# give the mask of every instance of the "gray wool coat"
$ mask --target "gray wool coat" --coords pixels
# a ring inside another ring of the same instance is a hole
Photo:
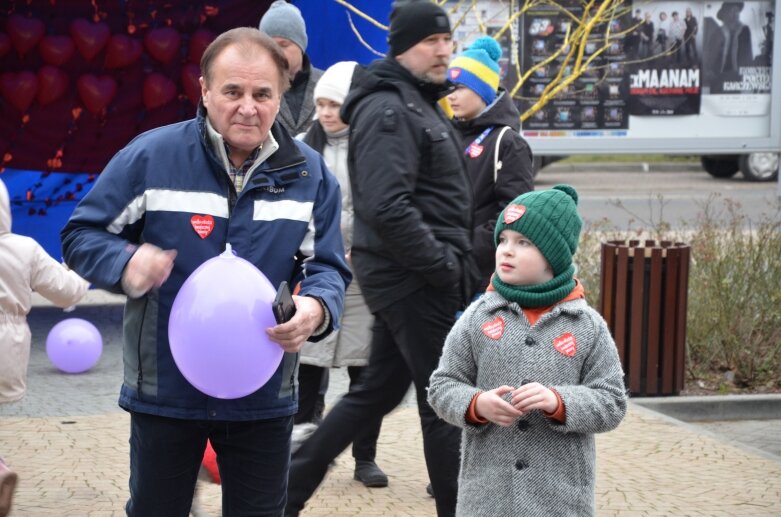
[[[519,306],[495,292],[488,292],[468,308],[449,333],[438,368],[432,374],[427,400],[441,418],[463,429],[457,515],[466,517],[537,516],[589,516],[595,513],[595,444],[593,433],[614,430],[625,415],[627,402],[621,365],[614,342],[602,317],[582,299],[561,303],[531,326]],[[560,425],[536,411],[519,418],[510,428],[491,424],[477,425],[466,422],[465,416],[474,394],[504,385],[519,387],[523,380],[538,382],[557,391],[565,404],[566,422]]]

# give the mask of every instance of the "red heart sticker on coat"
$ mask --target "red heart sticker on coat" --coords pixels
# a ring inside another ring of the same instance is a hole
[[[214,218],[210,215],[194,215],[191,219],[191,223],[194,229],[199,236],[204,239],[211,233],[214,227]]]
[[[483,333],[488,337],[492,339],[497,340],[501,338],[504,332],[505,328],[505,324],[504,320],[501,316],[497,316],[494,320],[483,323],[482,328]]]
[[[568,357],[574,356],[576,352],[576,338],[570,333],[568,332],[553,340],[553,344],[554,348],[559,352]]]
[[[526,210],[526,206],[522,205],[513,204],[506,207],[504,213],[504,220],[505,224],[511,224],[521,218],[524,214]]]
[[[482,153],[484,149],[484,147],[480,145],[476,144],[472,143],[474,144],[470,144],[468,153],[470,157],[471,158],[475,158],[479,157]]]

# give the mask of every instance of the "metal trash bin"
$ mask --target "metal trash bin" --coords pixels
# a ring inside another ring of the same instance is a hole
[[[668,241],[640,240],[602,242],[599,310],[607,322],[615,341],[625,374],[625,383],[631,394],[640,396],[677,395],[684,387],[686,328],[690,247],[684,243]]]

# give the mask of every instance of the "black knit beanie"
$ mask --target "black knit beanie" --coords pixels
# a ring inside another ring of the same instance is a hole
[[[390,18],[390,29],[388,39],[389,48],[391,56],[397,56],[431,35],[451,32],[449,19],[445,11],[440,7],[429,0],[398,0],[394,2]]]

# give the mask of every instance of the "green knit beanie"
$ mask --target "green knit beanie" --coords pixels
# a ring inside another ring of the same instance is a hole
[[[537,247],[553,269],[554,276],[560,275],[572,265],[573,256],[577,248],[582,225],[582,221],[577,210],[578,193],[571,185],[559,184],[548,190],[534,191],[523,194],[507,205],[498,218],[494,236],[496,245],[501,231],[508,228],[523,234]]]

